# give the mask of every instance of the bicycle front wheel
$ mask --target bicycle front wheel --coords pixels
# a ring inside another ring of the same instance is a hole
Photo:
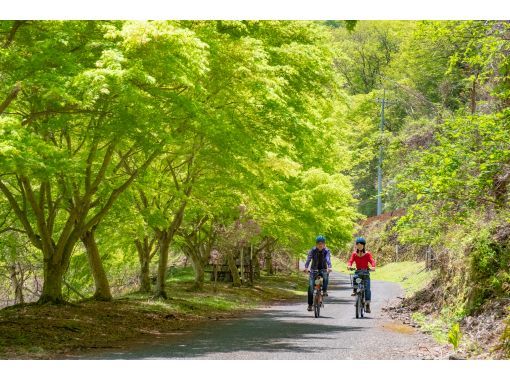
[[[362,311],[361,311],[363,307],[362,304],[362,300],[361,295],[358,294],[356,298],[356,318],[363,318]]]
[[[314,298],[314,306],[313,304],[314,310],[314,314],[317,319],[320,315],[320,300],[318,295],[317,294]]]

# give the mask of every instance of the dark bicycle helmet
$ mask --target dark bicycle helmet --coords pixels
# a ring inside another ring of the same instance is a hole
[[[319,242],[325,243],[326,240],[324,236],[323,235],[319,235],[318,237],[317,235],[316,242],[316,243],[320,243]]]
[[[356,244],[360,243],[364,245],[366,245],[366,240],[362,237],[357,237],[355,243],[356,241]]]

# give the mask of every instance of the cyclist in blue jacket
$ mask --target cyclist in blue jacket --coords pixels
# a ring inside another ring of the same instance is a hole
[[[314,279],[317,272],[323,277],[323,296],[327,296],[328,279],[328,275],[331,271],[331,267],[330,252],[325,243],[326,241],[325,236],[319,235],[316,239],[316,247],[312,248],[308,253],[307,259],[305,263],[305,272],[310,274],[309,278],[308,297],[308,311],[312,311],[313,297]],[[309,270],[310,261],[312,263]]]

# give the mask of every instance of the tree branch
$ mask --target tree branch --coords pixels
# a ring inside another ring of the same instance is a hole
[[[94,225],[99,223],[112,206],[115,201],[129,186],[134,180],[137,176],[139,172],[144,171],[150,164],[159,154],[159,150],[155,150],[144,163],[141,167],[137,168],[133,173],[122,185],[117,188],[113,190],[104,206],[86,223],[84,227],[84,231],[86,231]]]
[[[89,190],[91,191],[91,195],[96,192],[98,187],[100,183],[103,179],[105,175],[107,169],[111,162],[112,157],[116,145],[115,142],[111,142],[103,158],[103,161],[100,169],[96,177]]]
[[[25,232],[27,231],[16,228],[12,227],[9,227],[5,228],[1,230],[0,229],[0,234],[1,234],[5,232],[11,231],[18,232],[25,234],[27,233]]]
[[[22,20],[15,20],[11,29],[3,45],[4,49],[8,48],[12,43],[16,34],[17,30],[18,32],[19,27],[26,23],[28,21]]]
[[[113,171],[115,174],[123,165],[127,170],[128,168],[128,174],[132,174],[129,171],[129,167],[126,165],[125,164],[127,159],[133,152],[137,143],[135,142],[131,148],[123,155],[119,153],[118,154],[120,158],[120,159]]]
[[[26,214],[26,210],[22,211],[12,193],[4,183],[0,179],[0,189],[8,199],[9,203],[20,221],[25,229],[26,232],[29,238],[36,248],[42,249],[42,244],[40,239],[35,233],[30,223]]]
[[[170,162],[169,164],[169,168],[171,172],[174,182],[174,184],[177,190],[180,191],[180,187],[179,182],[176,175],[175,171]]]
[[[97,151],[98,142],[95,136],[92,140],[91,149],[90,147],[89,153],[87,157],[86,163],[85,178],[85,193],[89,193],[91,185],[92,169],[92,164],[94,160],[95,155]]]
[[[41,242],[43,246],[46,245],[45,251],[49,252],[53,247],[53,243],[50,235],[49,234],[44,216],[44,208],[40,208],[32,188],[30,182],[27,177],[21,176],[20,178],[27,196],[27,198],[35,214],[37,222],[38,227],[41,234]]]
[[[2,114],[5,110],[16,97],[21,89],[21,83],[17,82],[9,94],[6,98],[0,105],[0,114]]]
[[[27,118],[23,120],[21,124],[24,126],[30,123],[36,119],[42,117],[51,115],[56,114],[96,114],[100,112],[98,111],[87,110],[77,109],[63,109],[59,110],[48,110],[36,112],[31,113]]]

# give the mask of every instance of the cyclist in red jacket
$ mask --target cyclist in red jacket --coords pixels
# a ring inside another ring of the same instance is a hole
[[[352,253],[351,257],[346,265],[350,271],[354,262],[356,265],[356,270],[360,270],[362,269],[374,271],[376,265],[375,261],[372,256],[371,252],[365,251],[366,240],[362,237],[358,237],[356,240],[356,251]],[[369,313],[371,312],[370,307],[371,296],[370,283],[370,279],[369,276],[366,280],[365,290],[366,312]],[[353,283],[356,288],[356,281],[357,275],[355,272]],[[356,295],[355,291],[353,291],[352,296]]]

